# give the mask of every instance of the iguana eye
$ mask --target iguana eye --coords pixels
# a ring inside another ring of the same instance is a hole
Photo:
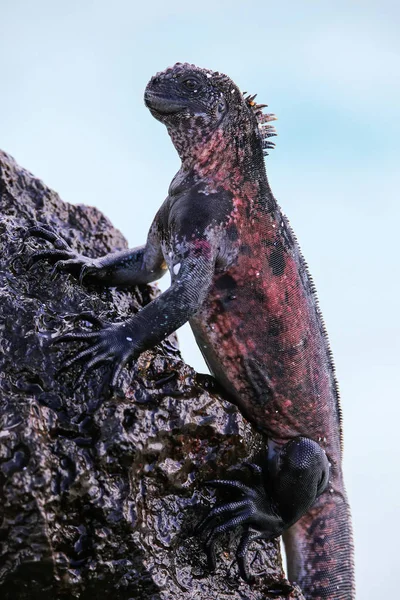
[[[197,91],[201,86],[199,82],[194,78],[186,78],[188,79],[184,79],[181,83],[187,90],[192,91]]]
[[[226,102],[224,98],[220,98],[217,105],[217,114],[218,116],[222,116],[225,113],[226,109]]]

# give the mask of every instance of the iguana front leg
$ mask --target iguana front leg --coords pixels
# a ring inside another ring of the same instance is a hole
[[[137,285],[149,283],[158,279],[166,273],[167,269],[158,239],[156,219],[149,232],[146,245],[139,247],[109,254],[98,258],[90,258],[78,253],[72,249],[66,241],[54,232],[39,226],[30,228],[25,237],[35,237],[52,243],[54,247],[50,249],[40,250],[34,253],[30,258],[31,265],[41,260],[45,259],[55,263],[54,271],[68,271],[78,276],[81,284],[86,277],[108,286],[129,285]]]
[[[180,250],[175,252],[175,267],[172,271],[172,286],[130,319],[116,324],[104,322],[95,316],[89,315],[89,320],[100,328],[96,331],[74,331],[59,337],[57,341],[88,341],[89,346],[64,362],[61,368],[66,368],[79,361],[85,363],[78,381],[82,380],[89,370],[105,362],[112,362],[111,386],[115,386],[122,369],[130,357],[136,358],[145,350],[153,347],[184,324],[195,313],[205,297],[213,277],[216,252],[213,252],[208,243],[199,244],[193,243],[180,243]],[[111,286],[117,283],[143,283],[156,273],[163,261],[152,246],[151,231],[146,247],[106,256],[92,267],[90,262],[90,274]],[[65,259],[61,252],[67,253],[70,249],[64,247],[35,254],[40,258],[63,259],[62,268],[85,268],[87,258],[73,253]],[[30,233],[57,244],[59,238],[45,229]]]

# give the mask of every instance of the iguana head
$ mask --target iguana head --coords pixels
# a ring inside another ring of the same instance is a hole
[[[183,160],[194,155],[199,156],[211,147],[217,151],[222,149],[223,143],[243,154],[246,144],[258,144],[263,151],[274,146],[268,139],[276,134],[274,128],[266,123],[275,119],[274,115],[263,114],[262,109],[267,105],[259,105],[254,102],[255,97],[245,96],[229,77],[221,73],[203,69],[187,63],[179,63],[156,74],[150,81],[145,90],[145,103],[154,117],[166,125],[175,147]],[[209,144],[216,136],[221,140],[221,144]]]

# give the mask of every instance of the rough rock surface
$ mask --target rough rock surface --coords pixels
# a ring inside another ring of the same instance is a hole
[[[81,287],[71,275],[52,272],[51,266],[43,261],[28,268],[30,255],[45,243],[34,239],[23,242],[24,229],[39,222],[57,231],[79,252],[95,256],[126,247],[124,238],[96,208],[67,204],[6,154],[0,151],[0,330],[0,597],[4,600],[108,599],[179,600],[259,599],[273,597],[268,591],[284,580],[278,542],[255,543],[248,557],[257,582],[250,587],[239,578],[234,557],[235,535],[225,536],[218,546],[218,569],[210,575],[201,542],[194,534],[194,527],[213,502],[213,492],[200,484],[225,472],[229,466],[249,457],[260,441],[232,404],[197,387],[194,371],[181,360],[173,337],[124,369],[119,392],[112,395],[104,384],[105,367],[89,374],[83,386],[73,387],[80,365],[57,374],[61,359],[75,348],[51,340],[74,325],[73,315],[89,309],[110,320],[122,320],[152,299],[157,290],[148,286],[132,290],[101,289],[94,286]],[[291,593],[277,598],[304,598],[296,587]]]

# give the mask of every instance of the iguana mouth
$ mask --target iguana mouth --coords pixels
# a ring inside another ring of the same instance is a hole
[[[186,108],[186,103],[163,96],[158,95],[146,90],[144,100],[147,107],[152,111],[164,116],[171,115],[177,113]]]

